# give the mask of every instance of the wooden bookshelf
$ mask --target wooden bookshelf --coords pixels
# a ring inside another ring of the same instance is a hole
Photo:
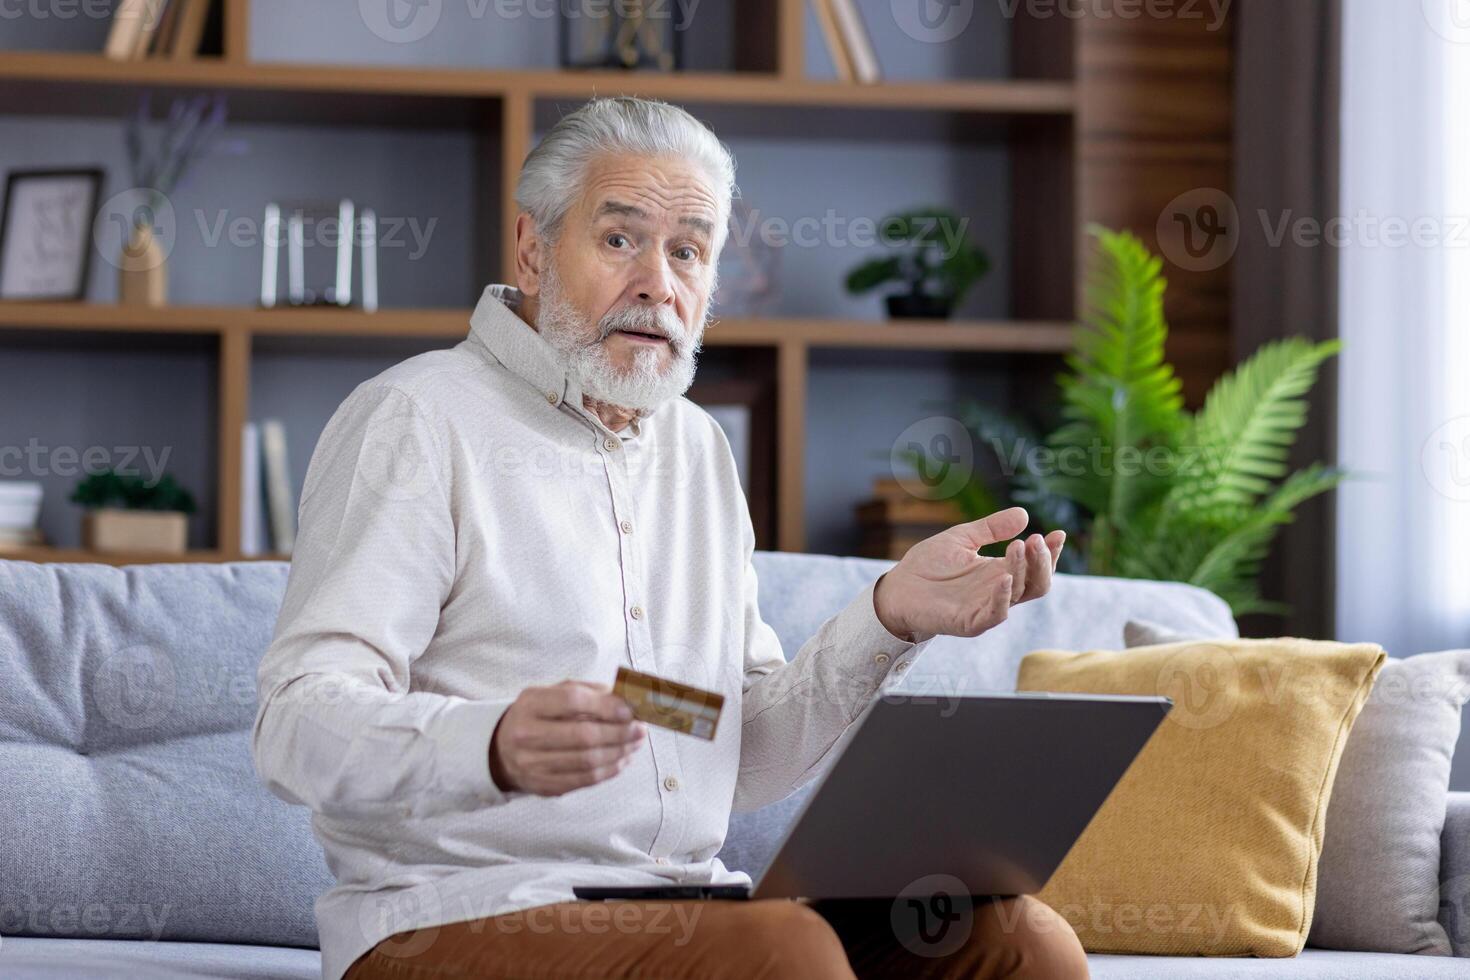
[[[1123,100],[1100,104],[1096,77],[1133,79],[1152,42],[1138,42],[1128,64],[1101,63],[1097,53],[1118,48],[1115,32],[1090,51],[1094,29],[1069,17],[1013,18],[1008,22],[1012,77],[993,80],[891,81],[868,85],[807,78],[804,60],[805,0],[741,0],[735,71],[664,74],[301,64],[256,61],[249,49],[250,0],[221,0],[225,6],[223,51],[185,61],[112,62],[99,54],[8,51],[0,59],[0,114],[115,116],[131,108],[141,92],[226,92],[236,121],[463,128],[476,139],[474,271],[478,282],[510,281],[515,176],[535,136],[539,108],[595,95],[640,94],[732,113],[746,124],[810,138],[902,139],[910,129],[958,142],[981,141],[1005,147],[1012,171],[1007,249],[1011,268],[1008,320],[886,323],[806,318],[722,319],[706,335],[709,348],[764,351],[776,395],[776,545],[783,550],[805,550],[805,447],[812,352],[832,349],[988,354],[1033,359],[1043,370],[1067,349],[1080,296],[1084,224],[1102,212],[1111,215],[1145,183],[1160,193],[1170,185],[1155,168],[1126,173],[1129,144],[1106,145],[1102,126]],[[82,344],[88,336],[200,335],[217,344],[217,542],[186,560],[213,561],[239,558],[240,429],[250,414],[252,355],[262,341],[361,338],[452,342],[467,333],[469,308],[362,311],[184,306],[151,309],[84,303],[0,303],[0,331],[51,332]],[[1227,360],[1228,336],[1204,326],[1174,340],[1207,373]],[[89,560],[83,550],[39,548],[20,553],[33,561]],[[107,556],[105,562],[164,560],[155,556]],[[1104,180],[1084,170],[1084,160],[1106,175]],[[1170,110],[1190,112],[1184,96]],[[1140,88],[1119,87],[1132,98]]]

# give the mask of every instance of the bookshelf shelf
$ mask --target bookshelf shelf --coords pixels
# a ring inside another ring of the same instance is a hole
[[[0,81],[7,83],[65,83],[72,86],[103,86],[110,89],[156,87],[325,96],[404,96],[435,100],[495,100],[509,98],[587,97],[621,90],[684,102],[762,106],[845,107],[1013,115],[1069,115],[1075,107],[1075,92],[1071,82],[1039,80],[984,80],[858,83],[817,80],[792,80],[769,73],[636,73],[382,67],[236,62],[205,57],[188,61],[115,61],[98,54],[57,52],[7,52],[0,64]],[[57,98],[57,108],[96,113],[96,102],[83,100],[73,108]],[[2,100],[4,111],[18,111]]]
[[[370,313],[349,309],[259,309],[220,307],[165,307],[153,309],[106,304],[0,302],[0,329],[53,330],[111,333],[247,334],[252,336],[343,337],[456,340],[467,334],[470,309],[382,310]],[[790,346],[1011,353],[1060,353],[1069,348],[1071,325],[1047,321],[915,321],[903,323],[853,320],[788,318],[716,320],[706,335],[706,347]]]
[[[118,566],[139,564],[189,562],[212,563],[233,559],[224,552],[212,550],[193,550],[183,554],[135,553],[101,553],[83,549],[39,547],[8,551],[0,551],[0,559],[45,563],[92,563]]]

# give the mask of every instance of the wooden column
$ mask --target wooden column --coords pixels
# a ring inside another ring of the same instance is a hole
[[[783,78],[789,80],[804,80],[806,76],[804,38],[806,0],[779,0],[776,42],[777,56],[777,72]]]
[[[249,0],[223,0],[223,36],[224,59],[229,62],[244,64],[250,61],[249,45],[250,13]]]
[[[218,508],[216,549],[227,559],[237,558],[241,552],[242,462],[242,429],[249,416],[249,383],[252,340],[247,330],[226,328],[220,332],[219,360],[217,496]]]
[[[1077,21],[1079,219],[1134,232],[1155,252],[1162,251],[1156,230],[1164,210],[1180,195],[1200,189],[1231,190],[1233,171],[1232,21],[1214,30],[1211,18],[1124,16],[1087,16]],[[1230,264],[1202,271],[1182,268],[1166,256],[1166,314],[1171,327],[1169,354],[1184,383],[1186,398],[1196,405],[1212,382],[1230,366]]]
[[[777,539],[779,551],[804,552],[806,543],[805,520],[805,453],[808,347],[800,341],[786,340],[779,345],[777,351]]]
[[[515,284],[515,223],[518,212],[515,200],[516,185],[522,165],[531,148],[534,135],[534,101],[529,91],[515,90],[507,93],[502,102],[500,167],[501,189],[501,261],[503,283]]]

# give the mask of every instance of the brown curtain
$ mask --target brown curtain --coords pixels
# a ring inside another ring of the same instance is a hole
[[[1325,245],[1300,247],[1287,238],[1274,249],[1262,228],[1263,211],[1274,229],[1284,213],[1325,221],[1339,211],[1339,140],[1341,0],[1237,0],[1235,7],[1235,198],[1243,226],[1233,266],[1232,323],[1234,354],[1237,362],[1267,341],[1292,334],[1324,340],[1337,336],[1338,264],[1336,250]],[[1266,595],[1292,605],[1289,617],[1250,617],[1240,625],[1247,635],[1292,635],[1327,638],[1333,636],[1335,528],[1331,496],[1308,503],[1279,537],[1262,584]],[[1336,461],[1336,374],[1330,364],[1312,395],[1310,419],[1296,446],[1296,464]]]

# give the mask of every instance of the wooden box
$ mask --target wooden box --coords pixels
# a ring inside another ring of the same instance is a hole
[[[105,553],[149,553],[184,554],[187,546],[187,515],[181,512],[165,511],[147,511],[102,508],[86,512],[83,524],[83,545],[89,550]]]

